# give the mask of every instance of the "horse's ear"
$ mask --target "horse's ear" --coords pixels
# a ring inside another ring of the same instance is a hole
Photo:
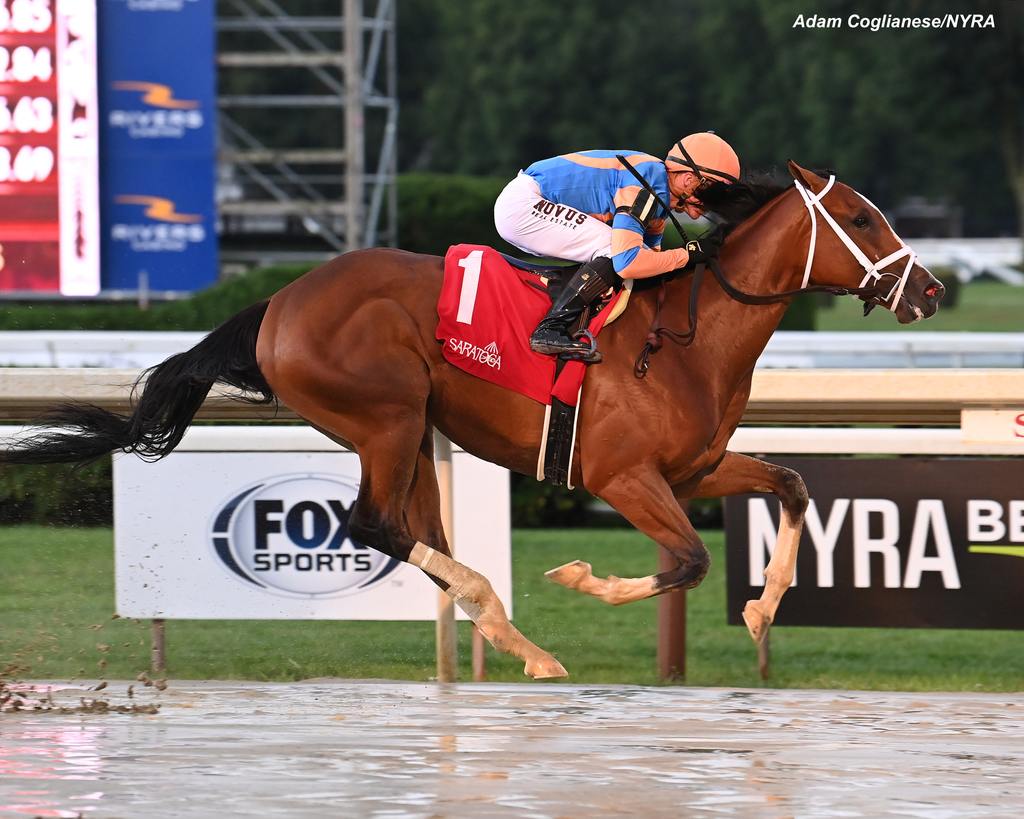
[[[794,179],[800,182],[813,193],[819,192],[827,184],[827,180],[789,160],[787,164],[789,172]]]

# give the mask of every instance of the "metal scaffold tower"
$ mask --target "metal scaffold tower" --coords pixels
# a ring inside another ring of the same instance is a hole
[[[218,0],[218,39],[220,148],[218,196],[224,258],[260,262],[293,258],[310,258],[374,245],[397,244],[396,139],[398,111],[395,30],[396,0],[289,0],[286,11],[283,0]]]

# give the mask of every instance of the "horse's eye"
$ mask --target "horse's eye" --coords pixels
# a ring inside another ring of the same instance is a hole
[[[863,215],[858,215],[853,221],[853,225],[858,228],[861,229],[868,227],[869,221],[867,217]]]

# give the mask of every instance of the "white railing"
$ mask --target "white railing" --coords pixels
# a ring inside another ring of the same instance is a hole
[[[853,332],[789,331],[775,333],[757,364],[760,368],[820,368],[871,369],[900,367],[915,368],[1024,368],[1024,333],[974,332]]]
[[[902,332],[791,332],[775,333],[758,363],[761,368],[835,368],[868,369],[908,367],[1024,368],[1024,333]],[[146,332],[21,331],[0,333],[0,367],[82,367],[135,368],[148,367],[195,345],[205,334],[197,332]]]
[[[960,427],[907,429],[859,427],[775,427],[743,426],[736,431],[728,446],[731,451],[761,456],[780,455],[890,454],[948,456],[958,455],[991,456],[1024,455],[1024,441],[971,440]],[[309,452],[342,451],[341,447],[310,427],[300,426],[201,426],[189,428],[177,449],[181,451],[196,452],[247,451],[256,452]],[[26,433],[26,427],[19,425],[0,425],[0,451]],[[464,451],[454,444],[451,451],[458,453]]]
[[[855,423],[929,425],[958,425],[963,410],[1024,408],[1024,370],[995,369],[815,370],[766,370],[756,370],[744,419],[745,423],[798,425]],[[129,405],[130,388],[140,373],[134,369],[90,369],[0,368],[0,419],[16,421],[34,418],[57,401],[85,401],[116,411],[125,411]],[[237,402],[215,390],[198,413],[201,420],[297,420],[288,410]]]
[[[907,238],[906,242],[917,253],[922,264],[928,267],[943,266],[953,268],[961,280],[969,281],[984,273],[991,275],[1005,283],[1019,286],[1024,284],[1024,273],[1013,267],[1022,261],[1022,243],[1020,238],[962,238]]]

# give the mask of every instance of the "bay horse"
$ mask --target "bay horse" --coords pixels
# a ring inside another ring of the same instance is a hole
[[[566,676],[562,664],[515,629],[486,578],[453,559],[443,532],[433,454],[434,427],[473,455],[524,474],[534,474],[544,413],[543,405],[467,374],[447,363],[434,336],[443,266],[438,258],[391,249],[369,249],[338,256],[225,322],[192,349],[167,359],[144,374],[132,414],[126,417],[85,405],[63,405],[41,420],[49,425],[2,456],[9,463],[76,462],[119,450],[154,459],[167,455],[177,444],[216,381],[244,390],[249,401],[285,404],[328,437],[358,452],[363,476],[348,524],[352,538],[423,570],[463,608],[495,648],[524,660],[526,675],[539,679]],[[766,295],[816,284],[852,288],[870,305],[885,304],[903,324],[934,314],[944,290],[893,231],[879,210],[853,189],[789,163],[795,184],[742,182],[705,193],[707,206],[735,224],[718,257],[732,289],[711,278],[699,284],[700,330],[688,346],[668,347],[651,360],[646,378],[636,378],[632,361],[658,310],[663,326],[686,326],[693,276],[677,273],[666,278],[660,299],[656,286],[637,285],[628,310],[601,334],[604,362],[590,369],[580,401],[578,446],[571,465],[573,482],[605,501],[675,558],[675,568],[642,578],[594,577],[590,565],[578,560],[547,573],[555,582],[616,605],[698,585],[709,569],[709,554],[680,503],[689,498],[772,492],[782,503],[781,523],[761,598],[746,603],[743,616],[753,640],[763,640],[793,576],[808,495],[798,473],[726,449],[748,400],[755,363],[786,309],[789,298],[753,305],[736,301],[734,288]]]

